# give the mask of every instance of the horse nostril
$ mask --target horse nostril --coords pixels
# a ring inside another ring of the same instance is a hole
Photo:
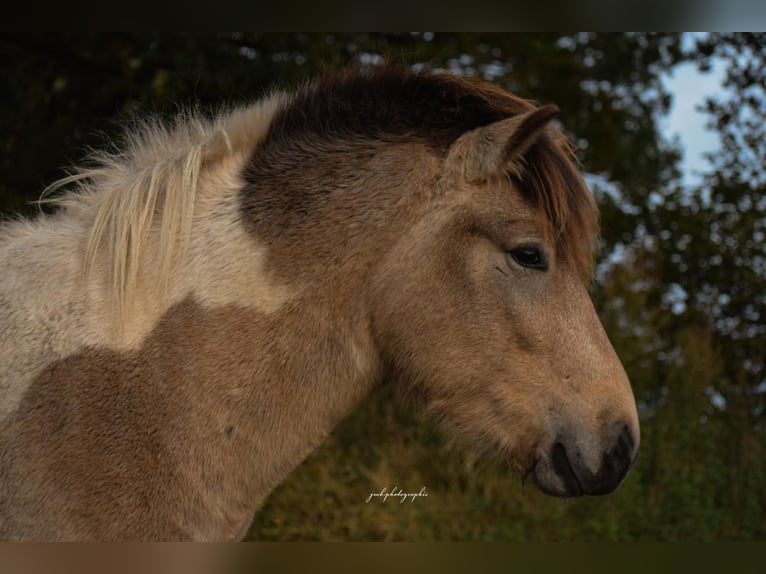
[[[631,466],[635,457],[636,443],[634,436],[630,428],[625,424],[611,447],[605,450],[602,460],[601,468],[594,474],[587,473],[585,477],[581,476],[581,482],[587,494],[606,494],[613,491],[623,480]]]
[[[613,454],[618,460],[625,463],[630,466],[635,456],[635,447],[636,443],[632,432],[626,424],[622,429],[622,430],[617,440],[617,443],[614,449]]]

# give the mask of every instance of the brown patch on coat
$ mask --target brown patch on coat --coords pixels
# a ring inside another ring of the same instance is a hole
[[[169,311],[137,352],[120,353],[107,349],[89,349],[50,365],[32,384],[19,408],[0,429],[0,539],[67,540],[221,540],[231,538],[251,516],[268,492],[286,476],[375,384],[375,372],[358,373],[358,361],[348,349],[353,329],[346,321],[306,323],[306,314],[286,311],[273,317],[234,307],[206,310],[188,299]]]

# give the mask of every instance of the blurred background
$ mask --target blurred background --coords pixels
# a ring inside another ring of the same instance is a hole
[[[389,34],[59,34],[6,34],[0,41],[3,87],[0,93],[0,217],[36,213],[29,203],[91,148],[118,142],[125,122],[150,113],[169,115],[192,103],[211,115],[223,104],[253,101],[275,86],[290,87],[319,71],[357,62],[374,67],[388,60],[487,79],[526,98],[560,106],[560,123],[576,144],[584,172],[601,209],[602,235],[593,297],[611,339],[631,378],[642,422],[642,454],[623,485],[611,496],[570,500],[549,499],[497,462],[477,459],[449,443],[445,434],[382,389],[351,415],[268,499],[254,520],[249,540],[383,540],[430,541],[763,540],[766,536],[766,246],[766,34],[497,34],[424,32]],[[366,499],[382,489],[429,493],[412,501]]]

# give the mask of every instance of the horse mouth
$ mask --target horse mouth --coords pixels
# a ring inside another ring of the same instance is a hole
[[[561,442],[556,442],[551,449],[548,456],[537,461],[532,470],[536,486],[545,494],[556,497],[578,497],[585,495],[585,490],[579,480],[573,466],[566,453],[566,449]]]
[[[567,490],[567,496],[582,496],[585,492],[567,455],[564,445],[560,442],[556,442],[552,448],[551,459],[554,472],[558,475]]]

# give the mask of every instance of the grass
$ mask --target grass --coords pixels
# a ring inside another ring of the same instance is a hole
[[[628,481],[612,496],[571,500],[549,498],[498,463],[473,459],[471,454],[454,448],[436,426],[394,401],[390,390],[385,389],[361,406],[336,428],[327,441],[272,493],[256,516],[247,539],[265,541],[457,541],[604,540],[630,539],[635,536],[622,524],[626,503],[635,502],[636,488]],[[405,492],[419,492],[424,486],[429,496],[402,503],[395,498],[366,500],[370,493],[396,487]]]

